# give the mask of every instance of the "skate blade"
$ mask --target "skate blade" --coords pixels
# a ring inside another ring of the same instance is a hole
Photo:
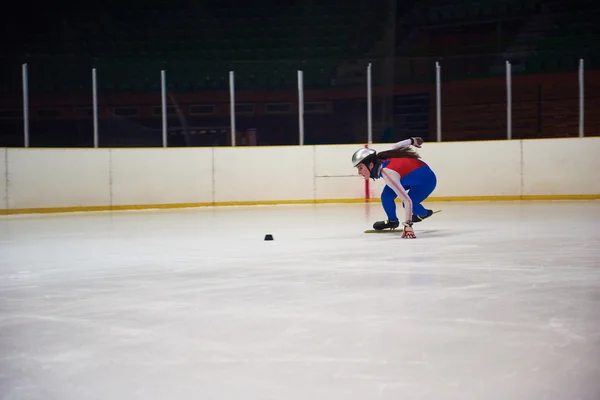
[[[432,214],[433,215],[438,213],[442,211],[443,210],[435,210],[437,211],[433,211]],[[418,222],[422,222],[428,218],[423,218],[425,219],[421,219],[421,221],[416,221]]]
[[[402,233],[403,231],[403,229],[386,229],[382,230],[368,229],[370,230],[365,230],[364,233]],[[432,215],[440,212],[443,210],[435,210]]]

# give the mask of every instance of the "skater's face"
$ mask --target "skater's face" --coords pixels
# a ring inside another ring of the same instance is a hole
[[[363,163],[359,164],[357,168],[358,170],[358,174],[364,178],[365,179],[369,179],[370,175],[369,169],[363,164],[361,164]],[[373,163],[369,163],[369,168],[372,169],[373,167]]]

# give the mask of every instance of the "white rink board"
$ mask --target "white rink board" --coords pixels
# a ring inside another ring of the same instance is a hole
[[[490,141],[488,142],[460,142],[438,143],[425,143],[423,147],[418,150],[422,158],[431,168],[437,176],[437,186],[431,196],[436,197],[469,196],[516,196],[521,195],[521,164],[520,141]]]
[[[316,199],[359,199],[365,197],[364,181],[361,176],[356,175],[356,177],[352,176],[346,177],[316,177]]]
[[[184,148],[156,149],[115,149],[111,151],[112,199],[113,205],[166,204],[196,203],[213,202],[212,158],[213,148]]]
[[[8,149],[7,153],[8,161],[8,201],[9,209],[34,208],[74,207],[105,206],[110,203],[109,175],[109,150],[101,149]]]
[[[214,148],[214,158],[215,202],[263,201],[282,200],[313,200],[315,183],[314,170],[314,150],[312,146],[301,147],[290,147]]]
[[[364,147],[364,145],[344,145],[334,146],[330,145],[324,146],[315,146],[315,173],[317,177],[336,177],[354,175],[358,176],[356,170],[352,165],[351,159],[354,152]]]
[[[427,164],[432,168],[438,179],[438,184],[431,196],[435,197],[468,196],[514,196],[521,195],[521,158],[519,141],[504,142],[471,142],[427,143],[420,149],[416,149]],[[339,177],[344,176],[356,175],[356,169],[352,167],[351,158],[353,152],[364,146],[358,145],[326,146],[316,148],[317,198],[355,198],[364,196],[364,182],[353,183],[352,179]],[[370,180],[370,198],[379,198],[385,184],[382,180]],[[379,143],[369,146],[379,152],[389,149],[393,143]]]
[[[357,150],[365,146],[358,144],[356,145],[322,146],[315,146],[316,199],[354,199],[365,198],[364,180],[357,173],[351,162],[352,154]]]
[[[209,148],[79,149],[1,149],[0,154],[0,208],[27,209],[187,204],[354,199],[364,199],[365,184],[351,164],[352,153],[363,145]],[[535,195],[600,195],[600,138],[573,138],[502,141],[425,143],[419,151],[424,161],[430,165],[438,177],[438,185],[431,195],[433,199]],[[370,182],[370,198],[378,198],[385,183],[381,179]],[[380,151],[390,148],[391,143],[370,145]]]
[[[600,138],[578,138],[576,139],[540,139],[523,141],[524,164],[523,168],[524,182],[524,195],[562,195],[595,194],[600,193]]]
[[[7,209],[7,190],[6,169],[6,157],[7,149],[0,148],[0,209],[3,210]]]

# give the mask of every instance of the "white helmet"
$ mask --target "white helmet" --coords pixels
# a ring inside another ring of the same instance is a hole
[[[352,157],[352,162],[354,167],[356,167],[366,159],[371,157],[372,158],[375,156],[376,152],[375,150],[366,148],[361,148],[354,153]]]

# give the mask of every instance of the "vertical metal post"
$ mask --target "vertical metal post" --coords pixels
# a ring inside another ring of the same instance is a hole
[[[542,104],[543,100],[542,95],[542,85],[538,83],[537,96],[537,137],[540,138],[542,137]]]
[[[24,147],[29,147],[29,109],[28,86],[28,67],[27,63],[22,65],[22,80],[23,102],[23,113],[24,123],[23,127],[24,131]]]
[[[441,71],[440,67],[439,62],[436,62],[436,116],[437,142],[442,142],[442,133],[441,128],[442,124],[441,115]]]
[[[161,109],[162,119],[162,139],[163,147],[167,147],[167,122],[166,99],[166,71],[161,69],[161,105],[162,111]]]
[[[512,95],[511,72],[511,65],[509,61],[506,61],[506,76],[507,98],[507,140],[512,140]]]
[[[580,58],[579,69],[579,137],[584,137],[584,60]]]
[[[234,146],[236,145],[236,135],[235,112],[235,88],[234,75],[234,71],[229,71],[229,78],[230,100],[230,123],[231,145]]]
[[[365,179],[365,184],[364,188],[365,192],[365,202],[369,202],[370,200],[370,184],[369,179]],[[366,148],[370,147],[369,146],[367,143],[363,146]]]
[[[98,110],[97,87],[97,75],[96,68],[92,68],[92,92],[93,98],[93,138],[94,148],[99,148],[98,123]]]
[[[299,145],[304,145],[304,107],[303,84],[303,71],[298,70],[298,101],[299,123]]]
[[[373,141],[372,120],[372,65],[373,64],[369,63],[367,69],[367,114],[368,138],[367,143],[371,145]]]

